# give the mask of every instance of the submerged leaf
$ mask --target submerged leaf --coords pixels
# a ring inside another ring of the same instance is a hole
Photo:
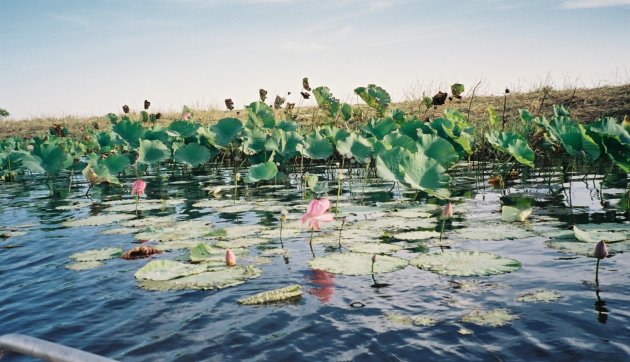
[[[295,284],[286,287],[263,292],[254,295],[249,297],[237,300],[238,304],[247,305],[261,304],[277,302],[300,298],[302,295],[302,289],[299,284]]]
[[[556,301],[561,299],[561,294],[556,291],[541,289],[537,290],[531,291],[524,293],[518,295],[515,300],[518,302],[541,302],[546,303]]]
[[[385,314],[385,318],[392,323],[402,325],[427,326],[432,326],[439,322],[435,319],[429,317],[418,315],[412,316],[414,315],[408,315],[399,313],[389,312]]]
[[[104,265],[105,264],[99,261],[81,261],[79,262],[73,263],[66,265],[67,269],[76,271],[87,270],[96,268],[100,267]]]
[[[487,311],[474,311],[470,313],[463,317],[462,321],[464,322],[473,323],[482,326],[498,327],[510,324],[511,321],[519,318],[506,309],[494,309]]]

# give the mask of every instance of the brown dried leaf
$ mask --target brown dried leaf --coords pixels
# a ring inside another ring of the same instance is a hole
[[[160,254],[163,252],[150,246],[140,245],[142,246],[135,247],[125,252],[121,257],[126,260],[131,260],[145,258],[155,254]]]

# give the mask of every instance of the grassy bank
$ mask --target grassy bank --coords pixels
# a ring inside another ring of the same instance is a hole
[[[389,107],[398,108],[409,114],[413,114],[422,119],[439,117],[446,107],[456,109],[468,116],[472,123],[487,122],[488,116],[487,110],[489,106],[494,107],[499,116],[504,117],[508,124],[518,121],[518,109],[525,108],[534,114],[551,114],[553,104],[561,104],[571,111],[573,118],[586,123],[604,117],[614,117],[620,120],[630,116],[630,84],[619,86],[610,86],[587,89],[573,89],[557,90],[545,88],[526,93],[510,93],[498,96],[471,96],[471,92],[467,92],[467,96],[459,100],[447,101],[444,106],[426,109],[420,100],[402,102]],[[54,123],[67,128],[70,136],[81,137],[85,132],[86,127],[105,129],[111,126],[109,120],[104,115],[99,117],[34,118],[25,120],[8,120],[0,121],[0,138],[11,136],[31,137],[44,135]],[[222,118],[229,117],[244,118],[244,112],[205,109],[194,111],[194,119],[204,124],[211,124]],[[316,111],[312,108],[294,109],[293,114],[301,124],[310,124]],[[168,125],[171,121],[180,117],[179,113],[164,114],[157,124]],[[139,119],[138,115],[132,115],[131,119]]]

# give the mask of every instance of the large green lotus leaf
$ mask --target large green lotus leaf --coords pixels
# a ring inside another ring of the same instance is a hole
[[[165,144],[168,144],[172,142],[171,135],[170,137],[168,133],[175,134],[166,129],[159,126],[155,126],[146,130],[144,135],[143,140],[156,140],[160,141]]]
[[[98,163],[101,163],[106,166],[108,170],[111,175],[115,175],[123,171],[131,163],[129,158],[127,155],[123,155],[111,154],[107,158],[103,160],[99,160]]]
[[[101,214],[81,219],[77,219],[63,222],[62,225],[66,227],[73,227],[94,226],[98,226],[116,223],[124,220],[128,220],[136,217],[135,215],[125,214]]]
[[[384,145],[388,149],[392,147],[399,147],[408,150],[412,152],[418,152],[418,145],[416,141],[412,138],[401,134],[396,131],[388,134],[381,140],[380,144]]]
[[[599,146],[595,143],[591,137],[587,135],[584,127],[566,116],[556,116],[551,122],[548,129],[553,136],[560,141],[567,153],[572,157],[577,157],[579,151],[584,151],[593,162],[599,158],[600,152]]]
[[[70,270],[79,271],[93,269],[100,267],[104,265],[105,264],[99,261],[84,261],[86,262],[81,261],[81,262],[72,263],[65,266],[66,268]]]
[[[250,266],[241,267],[240,265],[233,267],[224,267],[209,271],[174,279],[161,281],[149,280],[138,280],[139,286],[145,289],[157,291],[186,290],[209,290],[226,288],[242,284],[247,280],[262,276],[262,271],[258,268]]]
[[[404,184],[405,182],[405,174],[401,166],[404,154],[410,152],[399,147],[395,147],[388,150],[384,150],[376,155],[376,165],[377,175],[381,178],[386,181],[398,182]]]
[[[175,133],[175,135],[179,136],[183,138],[188,138],[193,136],[197,134],[197,130],[199,129],[200,123],[183,120],[175,120],[168,126],[168,130]]]
[[[420,315],[410,315],[399,313],[389,312],[384,314],[388,321],[394,324],[401,325],[406,325],[421,326],[425,327],[428,326],[432,326],[438,323],[436,319]]]
[[[210,127],[210,131],[214,134],[214,141],[215,145],[224,148],[228,146],[231,142],[235,140],[243,128],[243,123],[239,119],[235,118],[224,118],[216,122],[217,123]]]
[[[501,274],[512,272],[521,268],[522,264],[517,260],[501,257],[495,254],[476,251],[445,251],[440,253],[424,254],[417,256],[410,261],[410,264],[415,266],[421,269],[430,271],[441,275],[458,276],[483,276]]]
[[[305,146],[303,151],[304,155],[312,159],[326,159],[332,155],[333,151],[333,146],[327,138],[323,137],[317,132],[313,132],[304,138],[304,142]]]
[[[262,128],[257,127],[255,128],[244,128],[242,132],[243,136],[243,147],[247,154],[254,154],[264,151],[265,145],[267,139],[267,135]]]
[[[400,134],[405,135],[417,141],[420,135],[425,134],[433,134],[437,133],[430,127],[422,121],[417,119],[414,119],[407,121],[400,126],[399,130]]]
[[[419,134],[417,139],[421,152],[428,157],[437,160],[443,167],[447,169],[453,165],[459,160],[459,156],[457,152],[450,142],[436,135],[423,134]]]
[[[70,255],[70,259],[72,259],[78,262],[86,262],[99,261],[111,259],[120,257],[123,253],[123,250],[121,248],[114,247],[110,248],[88,250]]]
[[[391,118],[374,118],[369,121],[363,128],[363,132],[364,131],[374,136],[378,140],[382,140],[384,137],[393,132],[397,130],[397,125],[395,121]]]
[[[607,137],[615,139],[621,143],[626,145],[630,145],[630,133],[619,123],[617,123],[616,119],[611,117],[606,117],[595,122],[588,124],[586,127],[588,131],[596,133],[603,137]]]
[[[303,149],[303,138],[298,132],[292,131],[286,131],[278,134],[278,148],[277,155],[286,158],[290,158],[296,155],[299,147]],[[276,131],[280,132],[279,130]]]
[[[462,322],[472,323],[477,325],[482,326],[498,327],[510,324],[512,320],[518,319],[518,315],[512,314],[510,310],[504,309],[495,309],[487,311],[474,311],[468,314],[462,318]]]
[[[337,253],[313,259],[308,263],[310,268],[315,269],[324,270],[334,274],[355,275],[368,275],[372,274],[372,255],[360,253]],[[378,255],[374,264],[374,273],[386,273],[391,272],[405,268],[409,264],[406,260],[392,256]]]
[[[171,153],[168,147],[160,141],[156,141],[142,140],[140,143],[139,151],[139,156],[137,162],[147,164],[155,164],[167,160],[170,156]]]
[[[336,144],[341,141],[346,139],[352,134],[344,129],[341,129],[332,125],[328,125],[326,126],[318,127],[317,132],[324,137],[326,137],[332,144]]]
[[[533,168],[534,164],[535,154],[524,137],[514,132],[504,132],[492,131],[491,133],[487,133],[486,137],[491,145],[502,152],[509,154],[520,163]]]
[[[439,198],[448,198],[450,195],[449,187],[450,177],[442,165],[436,160],[428,157],[421,153],[404,153],[400,164],[404,171],[404,180],[412,189],[421,190]]]
[[[426,240],[440,236],[440,233],[436,231],[410,231],[412,232],[407,232],[395,234],[394,237],[399,240],[412,241]]]
[[[561,299],[561,294],[556,291],[541,289],[530,291],[520,294],[514,299],[518,302],[538,302],[547,303],[556,301]]]
[[[251,305],[271,303],[281,302],[283,301],[299,299],[302,295],[302,289],[299,284],[295,284],[289,286],[272,290],[259,293],[249,297],[244,298],[237,300],[238,304],[247,305]]]
[[[352,252],[356,253],[379,254],[392,254],[396,252],[401,249],[401,246],[397,245],[382,243],[361,243],[359,244],[354,244],[349,246],[348,249]],[[344,240],[345,243],[345,237]]]
[[[253,102],[248,106],[246,106],[247,113],[249,125],[249,127],[253,126],[261,128],[273,128],[275,125],[275,120],[274,113],[273,109],[263,102]]]
[[[472,240],[509,240],[529,238],[535,236],[535,234],[516,225],[510,224],[488,223],[476,223],[475,225],[460,229],[456,229],[455,232],[459,237]]]
[[[38,145],[36,144],[32,154],[25,153],[20,155],[20,159],[23,166],[36,173],[44,172],[51,176],[55,176],[63,169],[72,164],[72,158],[66,154],[64,150],[58,145],[51,143],[43,143]]]
[[[370,84],[366,87],[359,87],[354,90],[355,94],[359,95],[367,104],[370,107],[378,111],[378,113],[382,115],[386,108],[387,108],[391,101],[390,95],[382,88],[373,84]]]
[[[132,147],[135,148],[139,147],[140,143],[140,139],[144,138],[145,130],[141,122],[131,121],[127,119],[123,119],[122,121],[113,126],[112,130],[117,134]]]
[[[268,161],[262,163],[251,166],[248,171],[248,177],[250,182],[257,182],[261,180],[268,180],[272,179],[277,175],[278,171],[276,164],[272,161]]]
[[[211,158],[211,154],[209,149],[197,143],[191,143],[179,148],[174,154],[174,159],[176,162],[183,163],[190,165],[191,167],[195,167],[206,162]]]
[[[135,273],[135,277],[137,280],[141,280],[164,281],[179,278],[190,275],[201,273],[206,271],[207,267],[203,265],[193,265],[165,259],[159,260],[152,260],[141,268]]]
[[[317,103],[320,109],[325,110],[330,118],[336,116],[339,111],[340,107],[340,103],[338,99],[333,96],[329,88],[324,86],[320,86],[312,90],[315,97]]]

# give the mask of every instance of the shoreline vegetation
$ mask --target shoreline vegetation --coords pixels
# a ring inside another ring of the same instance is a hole
[[[512,92],[495,96],[473,96],[473,85],[467,85],[467,89],[460,99],[447,100],[445,104],[436,108],[424,106],[421,98],[389,105],[389,110],[397,108],[408,114],[423,120],[432,119],[442,116],[444,109],[451,108],[459,111],[468,117],[472,127],[488,123],[488,107],[493,107],[499,117],[504,117],[507,125],[519,122],[519,109],[527,109],[534,114],[547,115],[553,114],[553,105],[562,105],[570,111],[572,119],[588,123],[604,117],[613,117],[621,121],[630,117],[630,83],[619,86],[607,86],[584,89],[579,88],[556,90],[549,87],[543,87],[530,92]],[[20,120],[5,119],[0,121],[0,138],[15,136],[27,138],[38,136],[45,136],[54,124],[68,129],[68,136],[84,137],[87,129],[109,129],[111,124],[107,115],[90,117],[38,117]],[[215,124],[220,118],[233,117],[243,120],[248,116],[244,110],[192,109],[195,120],[203,125]],[[292,115],[299,124],[310,127],[315,116],[316,125],[323,115],[317,112],[317,106],[310,107],[297,107],[292,110]],[[174,120],[181,119],[181,112],[170,112],[163,115],[155,124],[166,126]],[[283,107],[275,112],[278,119],[288,118]],[[357,105],[352,105],[366,110],[370,108],[359,100]],[[132,119],[140,118],[139,112],[132,112],[127,115]],[[111,110],[122,116],[122,110]]]

